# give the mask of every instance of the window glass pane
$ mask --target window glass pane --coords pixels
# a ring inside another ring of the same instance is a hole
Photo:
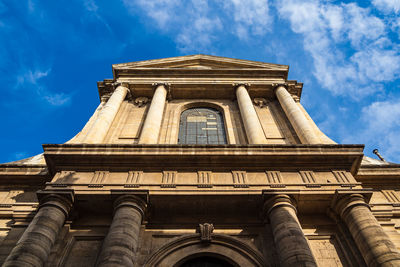
[[[226,137],[222,114],[218,111],[214,109],[210,108],[193,108],[184,111],[181,115],[180,127],[179,132],[179,137],[178,144],[226,144]]]

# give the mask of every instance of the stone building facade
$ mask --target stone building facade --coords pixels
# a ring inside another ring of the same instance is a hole
[[[98,82],[100,104],[81,132],[64,144],[43,144],[44,153],[31,158],[0,165],[0,262],[5,266],[386,266],[400,266],[400,182],[400,165],[363,156],[363,145],[336,144],[321,132],[300,103],[302,84],[288,79],[288,66],[204,55],[194,55],[113,65],[113,78]]]

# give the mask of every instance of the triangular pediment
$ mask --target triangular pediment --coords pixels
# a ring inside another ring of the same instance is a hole
[[[284,70],[288,70],[288,66],[284,65],[275,64],[259,62],[255,61],[244,60],[222,57],[206,55],[193,55],[189,56],[184,56],[142,61],[119,64],[112,65],[114,69],[136,69],[151,68],[186,69],[254,69],[277,70],[281,71]]]

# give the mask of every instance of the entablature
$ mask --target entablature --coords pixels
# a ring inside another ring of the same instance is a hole
[[[48,144],[43,146],[45,159],[52,174],[60,170],[74,169],[79,170],[86,170],[104,168],[110,170],[124,170],[136,167],[143,170],[194,170],[231,170],[240,166],[244,170],[329,170],[334,169],[350,171],[353,175],[357,170],[363,157],[363,145],[339,145],[335,144],[329,145],[208,145],[150,145],[128,144]]]
[[[169,84],[169,96],[175,99],[235,99],[235,84],[245,83],[249,85],[248,89],[250,96],[254,98],[259,97],[275,99],[274,89],[277,84],[286,84],[288,91],[296,100],[300,100],[303,84],[293,80],[287,81],[282,78],[275,78],[255,79],[243,78],[239,76],[230,79],[188,78],[158,77],[146,78],[141,77],[137,78],[128,77],[115,80],[107,79],[97,83],[100,99],[105,98],[107,99],[119,84],[123,84],[128,87],[130,91],[130,95],[137,97],[145,97],[152,98],[154,90],[153,83],[161,82]]]

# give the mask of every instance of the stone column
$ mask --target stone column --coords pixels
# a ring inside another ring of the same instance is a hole
[[[117,113],[129,90],[126,85],[119,85],[115,90],[110,97],[105,105],[100,112],[99,116],[96,120],[86,136],[83,141],[83,143],[97,144],[103,142],[111,125],[114,120]]]
[[[290,94],[286,89],[284,85],[278,85],[275,89],[275,93],[287,117],[292,125],[298,136],[300,140],[303,144],[317,144],[321,143],[320,141],[314,132],[310,124],[300,109],[295,102]]]
[[[274,242],[279,256],[281,266],[285,267],[304,266],[317,266],[316,262],[313,256],[307,240],[303,232],[296,214],[296,210],[291,199],[288,195],[278,195],[272,197],[265,202],[264,207],[264,211],[269,220],[274,238]]]
[[[101,252],[97,261],[97,266],[107,267],[116,266],[133,266],[136,260],[135,256],[139,241],[139,236],[142,220],[146,206],[146,203],[141,199],[132,195],[123,195],[116,200],[114,204],[114,213],[113,220],[108,233],[103,243]]]
[[[4,263],[3,267],[42,266],[46,263],[52,247],[66,219],[67,218],[72,207],[72,203],[70,200],[63,196],[55,194],[51,194],[44,197],[35,216],[7,258]]]
[[[245,129],[249,144],[266,144],[266,139],[263,130],[256,112],[253,105],[252,101],[244,84],[236,85],[236,94],[241,116],[244,124]]]
[[[338,197],[333,206],[334,209],[347,226],[368,267],[381,266],[379,267],[400,266],[400,254],[393,243],[380,225],[372,213],[369,206],[365,201],[363,196],[360,194],[352,194]]]
[[[167,84],[161,83],[157,83],[155,91],[151,103],[150,107],[147,114],[142,130],[139,141],[139,144],[156,144],[158,141],[159,134],[165,106],[167,94],[167,87],[166,89]]]

